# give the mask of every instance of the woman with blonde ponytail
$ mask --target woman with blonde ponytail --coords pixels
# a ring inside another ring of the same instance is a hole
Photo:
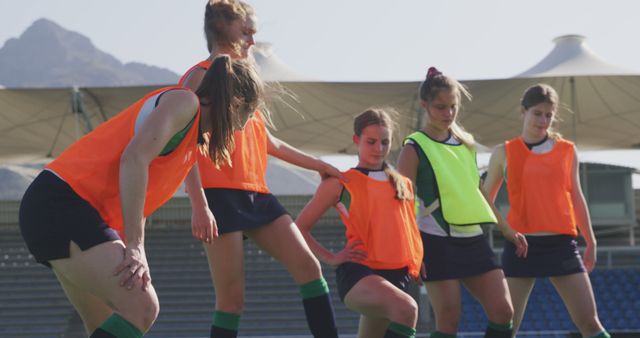
[[[245,286],[243,238],[247,237],[268,254],[277,260],[288,270],[298,286],[310,333],[317,338],[337,338],[335,318],[327,284],[323,276],[319,262],[310,251],[291,217],[270,190],[266,183],[268,156],[273,156],[297,166],[316,171],[323,177],[341,175],[337,169],[321,160],[289,145],[271,134],[266,126],[271,125],[268,112],[261,107],[255,111],[241,130],[218,136],[233,141],[234,147],[228,151],[229,161],[216,166],[205,156],[199,156],[197,164],[184,181],[192,204],[192,235],[202,242],[208,261],[215,292],[215,308],[209,334],[213,338],[237,338],[244,306]],[[221,53],[229,54],[233,59],[249,60],[250,50],[255,43],[256,21],[255,11],[248,3],[238,0],[208,0],[205,5],[204,30],[209,57],[189,69],[180,80],[179,85],[193,90],[200,86],[203,74],[211,67],[211,60]],[[212,101],[216,105],[229,103]]]
[[[511,338],[513,311],[503,272],[496,263],[494,254],[483,235],[481,224],[497,224],[506,238],[516,246],[518,255],[526,255],[527,244],[522,235],[512,230],[503,222],[494,206],[487,201],[480,188],[480,180],[476,164],[475,143],[472,135],[466,132],[457,122],[461,96],[471,97],[464,86],[454,79],[444,75],[432,66],[419,89],[421,104],[425,111],[425,123],[422,129],[408,136],[399,156],[398,165],[399,172],[409,178],[416,187],[419,207],[418,222],[424,246],[424,261],[426,275],[422,276],[426,286],[431,304],[435,313],[436,331],[431,334],[432,338],[456,337],[461,309],[460,283],[462,283],[483,306],[489,321],[484,337]]]
[[[348,308],[361,314],[358,337],[363,338],[377,337],[394,338],[414,337],[417,318],[417,304],[405,291],[411,278],[418,279],[422,256],[422,245],[415,219],[412,183],[396,171],[386,161],[392,140],[393,122],[387,113],[380,109],[370,109],[355,117],[353,140],[358,150],[358,166],[343,173],[347,181],[330,178],[321,183],[315,195],[302,211],[296,221],[310,248],[321,261],[336,267],[337,286],[340,297]],[[330,252],[314,239],[311,233],[312,228],[326,210],[332,207],[337,209],[346,227],[346,247],[338,253]]]

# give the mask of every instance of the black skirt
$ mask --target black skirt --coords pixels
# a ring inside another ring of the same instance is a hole
[[[516,248],[513,243],[506,241],[502,257],[503,269],[506,277],[545,277],[567,275],[586,271],[581,257],[577,248],[577,243],[574,237],[569,235],[550,235],[548,236],[526,236],[528,244],[528,254],[526,258],[517,257],[515,253]]]
[[[426,272],[426,278],[422,279],[428,282],[444,280],[459,279],[479,275],[495,269],[499,269],[495,255],[484,236],[481,235],[467,238],[445,237],[432,235],[421,232],[424,249],[424,261]]]
[[[274,195],[242,190],[217,188],[207,188],[204,191],[211,211],[215,217],[220,235],[227,233],[252,229],[271,223],[279,217],[288,213]]]

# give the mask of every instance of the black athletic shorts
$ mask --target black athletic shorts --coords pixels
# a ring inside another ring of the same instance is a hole
[[[370,275],[378,275],[403,291],[406,291],[409,285],[411,278],[408,272],[408,268],[384,270],[380,269],[371,269],[370,267],[360,264],[352,262],[347,262],[339,265],[336,269],[336,276],[338,293],[341,300],[343,301],[347,293],[362,279]]]
[[[29,250],[34,257],[36,261],[50,267],[49,261],[70,257],[70,241],[76,243],[83,251],[105,242],[119,240],[119,235],[104,222],[95,208],[75,193],[67,183],[50,171],[44,169],[35,179],[27,189],[22,199],[19,212],[19,221],[21,233]]]

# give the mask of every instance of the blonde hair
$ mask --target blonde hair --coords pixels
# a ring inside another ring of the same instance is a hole
[[[548,103],[553,105],[555,111],[549,127],[547,130],[548,137],[556,140],[562,138],[562,136],[555,128],[556,123],[562,121],[558,115],[559,101],[559,97],[554,88],[547,84],[539,83],[526,89],[520,102],[522,107],[526,110],[540,103]]]
[[[428,103],[435,99],[439,93],[446,90],[453,92],[456,97],[456,117],[450,127],[450,130],[453,135],[469,148],[475,148],[476,143],[472,134],[468,133],[458,121],[458,112],[461,105],[461,98],[463,94],[468,100],[471,100],[471,95],[465,86],[456,80],[443,74],[434,67],[430,67],[426,77],[419,87],[419,95],[420,99]]]
[[[355,135],[360,136],[367,126],[376,125],[385,127],[389,129],[391,136],[395,128],[395,123],[390,115],[396,116],[398,114],[389,108],[385,109],[377,108],[369,108],[355,117],[353,126]],[[407,200],[413,198],[406,179],[390,165],[389,165],[386,160],[383,163],[383,168],[396,192],[395,198],[401,200]]]
[[[241,47],[237,42],[229,40],[228,31],[228,27],[234,20],[246,20],[247,18],[255,15],[254,9],[244,1],[234,0],[208,0],[205,8],[204,25],[204,34],[207,41],[207,48],[210,53],[219,46],[224,45],[228,45],[236,52],[240,52]]]

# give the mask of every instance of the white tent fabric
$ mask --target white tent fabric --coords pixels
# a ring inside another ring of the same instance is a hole
[[[492,146],[519,134],[521,126],[518,106],[520,97],[527,87],[538,82],[546,82],[558,90],[562,100],[575,114],[565,114],[561,130],[568,138],[576,141],[581,148],[630,148],[640,146],[640,75],[605,63],[594,55],[579,36],[567,36],[556,39],[556,48],[538,64],[514,78],[490,80],[464,81],[474,96],[473,101],[463,103],[461,122],[483,144]],[[297,101],[285,96],[280,100],[273,100],[271,109],[276,129],[274,135],[299,148],[316,154],[355,153],[351,142],[353,117],[370,106],[391,106],[399,110],[396,148],[399,140],[417,127],[416,117],[421,113],[417,96],[418,82],[352,83],[312,82],[282,82],[283,86],[296,96]],[[32,158],[55,157],[70,144],[93,128],[157,87],[142,86],[138,87],[22,89],[0,89],[0,163]],[[277,69],[281,63],[271,51],[261,62],[273,61],[270,69]]]
[[[290,195],[313,195],[320,181],[320,176],[315,172],[299,168],[281,161],[277,159],[271,158],[268,163],[266,178],[267,184],[272,193],[279,196]],[[38,160],[32,160],[27,163],[20,163],[0,165],[0,201],[9,200],[20,200],[29,185],[42,169],[51,159],[40,159]],[[179,188],[175,195],[177,196],[186,197],[185,188]]]
[[[368,107],[387,105],[396,107],[400,113],[398,120],[400,135],[405,135],[415,128],[414,116],[418,105],[416,98],[417,83],[335,83],[313,82],[291,82],[281,84],[295,95],[297,100],[284,96],[282,100],[274,100],[271,111],[275,126],[274,135],[295,146],[307,151],[319,154],[353,152],[351,142],[353,117]],[[83,96],[83,114],[72,108],[73,90],[68,88],[52,89],[10,89],[0,90],[0,163],[33,158],[56,157],[69,145],[90,130],[157,87],[143,87],[81,88],[77,91]]]
[[[577,143],[581,148],[592,149],[603,149],[640,147],[640,73],[631,71],[606,63],[596,56],[585,43],[584,36],[570,35],[555,39],[556,46],[543,60],[528,70],[510,79],[465,81],[474,97],[474,101],[466,105],[463,123],[483,144],[494,145],[519,134],[521,129],[521,118],[519,110],[519,101],[526,88],[537,83],[547,83],[555,88],[565,109],[561,110],[560,116],[565,121],[560,124],[560,129],[565,137]]]

